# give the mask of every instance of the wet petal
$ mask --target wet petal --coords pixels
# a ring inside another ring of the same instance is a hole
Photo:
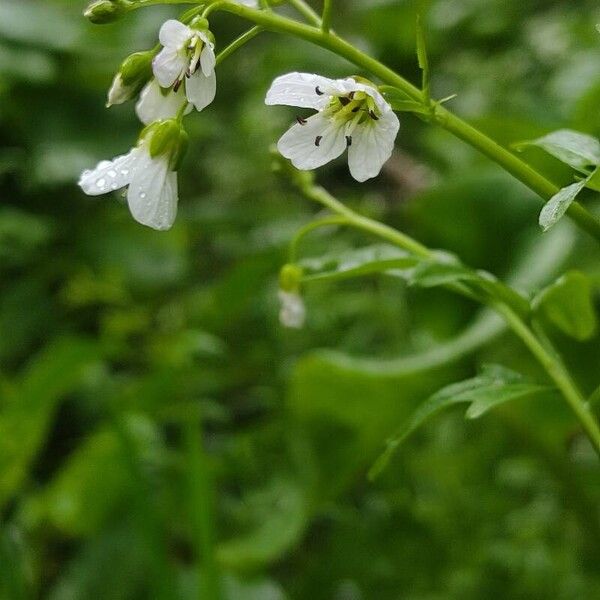
[[[202,110],[214,100],[216,93],[216,75],[214,69],[210,76],[206,77],[200,70],[193,75],[185,80],[187,100],[192,103],[198,111]]]
[[[174,49],[168,48],[164,48],[153,60],[153,72],[156,78],[162,87],[167,88],[171,87],[186,71],[188,64],[188,60],[184,54]]]
[[[102,161],[92,170],[87,170],[83,172],[79,180],[78,184],[85,194],[93,196],[100,195],[125,187],[131,180],[133,171],[139,157],[139,148],[134,148],[128,154],[120,156],[110,161]]]
[[[323,108],[328,104],[330,99],[324,90],[330,87],[333,81],[327,78],[313,74],[293,72],[276,78],[273,82],[267,94],[265,101],[266,105],[285,105],[298,107],[319,109]]]
[[[289,159],[296,168],[303,170],[310,170],[321,166],[340,156],[346,147],[345,128],[343,122],[326,118],[321,113],[317,113],[308,119],[302,124],[298,123],[291,127],[278,142],[278,150],[284,157]]]
[[[151,158],[147,150],[143,150],[135,170],[128,192],[128,202],[131,213],[135,220],[142,224],[157,230],[165,230],[171,227],[175,219],[177,211],[177,175],[169,169],[168,160],[164,157]]]
[[[136,105],[136,113],[141,122],[147,125],[155,121],[176,117],[183,105],[188,102],[184,92],[183,87],[176,92],[169,90],[166,95],[155,78],[141,91],[139,102]],[[192,110],[191,105],[186,109],[186,114]]]
[[[213,73],[216,63],[216,59],[212,43],[203,39],[207,36],[201,36],[205,43],[200,58],[200,63],[201,69],[204,75],[208,77]]]
[[[399,121],[397,116],[389,109],[377,121],[369,120],[355,128],[352,133],[352,143],[348,150],[348,163],[351,174],[357,181],[362,182],[378,175],[382,167],[392,154],[395,139],[399,130]]]
[[[159,41],[163,47],[177,49],[184,45],[193,35],[193,33],[186,25],[176,20],[172,19],[165,22],[162,26],[159,33]]]

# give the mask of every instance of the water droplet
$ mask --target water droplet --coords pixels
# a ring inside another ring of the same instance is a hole
[[[107,174],[110,178],[114,178],[113,179],[117,177],[117,172],[114,170],[109,170]]]
[[[139,195],[139,196],[141,199],[145,199],[147,195],[145,192],[141,192]]]
[[[103,177],[96,182],[96,184],[98,188],[102,188],[105,186],[106,182],[106,181]]]
[[[122,169],[121,172],[122,175],[125,176],[129,174],[129,169]]]

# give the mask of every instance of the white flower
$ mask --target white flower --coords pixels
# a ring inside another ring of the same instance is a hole
[[[281,303],[281,309],[279,314],[279,318],[282,325],[289,328],[302,328],[304,325],[306,317],[306,309],[302,298],[298,293],[281,290],[278,291],[278,296]]]
[[[114,78],[108,93],[106,107],[109,108],[114,105],[122,104],[129,100],[134,96],[138,88],[134,85],[126,85],[124,82],[121,74],[117,73]]]
[[[174,121],[166,121],[149,130],[134,149],[125,155],[119,156],[111,161],[102,161],[92,170],[83,171],[78,184],[86,194],[96,196],[127,187],[127,199],[130,211],[135,220],[142,224],[158,230],[167,230],[172,226],[177,212],[178,194],[177,176],[175,171],[176,163],[181,154],[181,142],[173,135],[186,135],[179,133],[173,134],[174,128],[180,126]],[[159,151],[154,151],[153,139],[161,126],[169,126],[171,131],[161,130],[161,145]]]
[[[359,82],[352,78],[333,80],[318,75],[303,73],[291,73],[275,79],[266,96],[266,105],[284,105],[316,109],[317,113],[306,119],[298,117],[297,122],[282,137],[278,143],[279,152],[297,168],[303,170],[315,169],[338,157],[348,148],[348,163],[351,174],[357,181],[361,182],[378,175],[384,163],[390,158],[399,128],[399,121],[389,105],[374,86]]]
[[[144,88],[140,94],[140,98],[136,105],[136,113],[141,122],[147,125],[155,121],[176,117],[184,105],[188,105],[185,111],[185,115],[192,111],[192,107],[188,102],[183,89],[181,88],[176,91],[162,88],[156,79],[152,79]]]
[[[168,20],[162,26],[158,37],[163,48],[153,61],[153,72],[161,87],[166,88],[173,88],[175,93],[185,81],[185,93],[188,100],[200,111],[210,104],[214,99],[216,92],[216,85],[214,44],[210,39],[207,31],[193,29],[176,20]]]

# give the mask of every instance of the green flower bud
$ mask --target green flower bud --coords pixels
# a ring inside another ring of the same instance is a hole
[[[303,271],[302,268],[295,264],[288,263],[281,268],[279,276],[279,288],[285,292],[296,293],[299,291],[303,275]]]
[[[123,62],[119,70],[122,80],[125,85],[140,85],[140,87],[148,81],[152,75],[152,62],[154,55],[154,51],[142,51],[129,55]]]
[[[127,12],[129,4],[126,0],[96,0],[88,6],[84,12],[84,16],[89,19],[92,23],[99,24],[105,24],[113,22],[117,20]]]

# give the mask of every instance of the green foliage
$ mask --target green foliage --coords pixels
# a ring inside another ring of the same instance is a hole
[[[590,280],[585,274],[575,271],[570,271],[539,293],[534,300],[534,305],[537,313],[552,323],[564,333],[580,341],[584,341],[593,337],[597,329],[597,318],[592,295],[592,286]]]
[[[502,297],[520,312],[558,329],[561,350],[585,396],[593,395],[600,366],[596,292],[600,275],[597,251],[562,221],[542,237],[534,221],[539,205],[531,193],[459,141],[410,114],[419,110],[392,89],[383,92],[403,115],[395,154],[380,178],[361,187],[350,180],[341,161],[317,172],[318,181],[358,211],[392,225],[442,252],[420,262],[357,231],[319,229],[300,247],[308,318],[305,330],[287,332],[277,322],[278,275],[293,236],[318,210],[294,192],[287,180],[270,175],[270,147],[289,124],[290,112],[265,108],[264,93],[275,76],[294,70],[348,77],[349,64],[305,43],[264,34],[219,66],[217,102],[186,120],[191,142],[180,172],[180,216],[172,232],[154,233],[133,223],[119,194],[96,199],[84,197],[75,184],[81,170],[128,150],[140,131],[131,103],[104,110],[106,91],[126,55],[153,47],[161,22],[179,14],[180,6],[139,8],[110,26],[94,27],[81,16],[87,1],[0,2],[0,599],[188,599],[206,596],[206,581],[217,576],[225,600],[457,599],[565,600],[600,597],[597,462],[568,411],[547,388],[542,371],[496,316],[445,288],[459,284],[486,298]],[[600,134],[598,48],[594,1],[434,0],[425,4],[432,99],[458,93],[452,108],[506,145],[567,127],[597,139]],[[416,83],[422,77],[415,55],[415,2],[336,2],[335,28]],[[488,411],[485,419],[465,420],[459,410],[440,411],[419,429],[373,483],[366,476],[386,440],[439,390],[445,390],[446,401]],[[572,167],[534,150],[521,155],[562,187],[574,184]],[[224,14],[210,18],[219,50],[243,30],[238,19]],[[188,434],[201,444],[212,484],[199,485],[186,442]],[[210,521],[215,539],[199,539],[197,522]],[[589,188],[579,198],[593,211],[598,203]],[[545,286],[532,316],[526,300]],[[527,293],[514,296],[500,281],[509,281]],[[491,363],[507,365],[495,375],[479,366]],[[596,162],[583,164],[586,178]]]

